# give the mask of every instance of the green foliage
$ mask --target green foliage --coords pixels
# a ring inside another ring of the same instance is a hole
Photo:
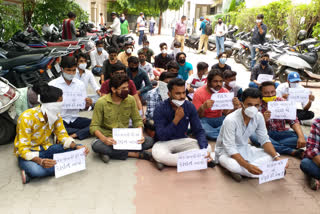
[[[315,38],[320,39],[320,23],[318,22],[313,28],[313,32],[312,36]]]

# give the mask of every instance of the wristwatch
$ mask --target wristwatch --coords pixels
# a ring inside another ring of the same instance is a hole
[[[275,153],[277,154],[273,157],[273,162],[276,158],[280,157],[280,154],[279,153]]]

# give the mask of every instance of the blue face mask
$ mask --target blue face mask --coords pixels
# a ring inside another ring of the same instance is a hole
[[[226,63],[227,59],[228,58],[221,58],[220,57],[219,62],[224,65]]]
[[[103,48],[101,47],[99,47],[97,48],[98,52],[102,52],[103,50]]]

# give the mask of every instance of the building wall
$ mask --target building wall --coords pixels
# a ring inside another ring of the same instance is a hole
[[[100,13],[103,13],[105,24],[107,21],[107,13],[106,15],[107,7],[107,1],[103,0],[75,0],[81,7],[84,10],[89,14],[89,21],[99,24],[100,22]]]

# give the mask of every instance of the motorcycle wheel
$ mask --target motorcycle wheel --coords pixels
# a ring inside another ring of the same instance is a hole
[[[242,57],[241,62],[245,67],[248,71],[249,69],[250,71],[251,65],[250,53],[249,52],[245,52]]]
[[[214,51],[216,49],[216,45],[214,44],[210,44],[209,42],[209,49],[210,51]]]
[[[240,57],[239,52],[236,52],[234,55],[234,59],[236,63],[241,63],[241,61]]]
[[[7,114],[8,113],[5,113],[1,114],[0,117],[0,124],[3,124],[1,125],[0,134],[0,145],[6,144],[13,140],[15,136],[16,132],[15,124],[5,117],[10,117],[8,116],[3,117],[5,116],[3,114]]]
[[[279,72],[278,76],[281,83],[287,82],[287,78],[288,74],[286,73],[285,68],[284,70]]]

